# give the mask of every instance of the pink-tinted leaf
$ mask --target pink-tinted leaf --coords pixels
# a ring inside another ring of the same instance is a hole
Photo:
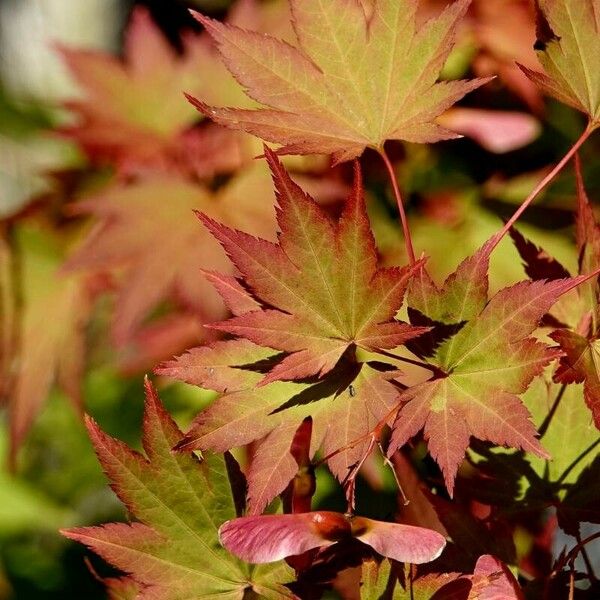
[[[536,119],[527,113],[465,108],[452,108],[437,120],[449,129],[470,137],[488,151],[499,154],[507,153],[525,146],[534,141],[540,132],[540,124]]]
[[[381,555],[396,561],[420,564],[433,561],[440,555],[446,543],[445,538],[436,531],[414,526],[377,521],[360,517],[355,517],[352,521],[353,535],[363,542],[370,546]]]
[[[524,600],[524,595],[519,585],[514,576],[507,566],[493,556],[489,555],[483,555],[477,561],[472,579],[473,585],[472,589],[467,600]]]
[[[348,517],[339,513],[323,511],[290,515],[271,515],[244,517],[227,522],[220,529],[219,533],[221,541],[226,548],[244,560],[256,563],[270,562],[282,558],[299,554],[316,547],[332,545],[336,542],[353,537],[370,546],[379,553],[395,560],[418,564],[434,560],[441,552],[445,545],[445,538],[436,532],[422,528],[394,523],[386,523],[356,516]]]
[[[351,537],[351,526],[347,519],[340,513],[322,511],[318,512],[278,515],[269,515],[242,517],[225,523],[219,528],[219,537],[222,544],[231,552],[243,560],[253,563],[266,563],[297,555],[317,547],[330,545],[341,539]]]

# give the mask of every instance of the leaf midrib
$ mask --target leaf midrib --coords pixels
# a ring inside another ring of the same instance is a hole
[[[219,562],[229,569],[234,569],[234,565],[227,561],[225,557],[219,556],[204,539],[200,537],[198,533],[193,530],[189,524],[185,521],[175,512],[153,491],[146,484],[130,467],[104,444],[105,451],[134,479],[139,483],[142,487],[159,505],[165,509],[165,512],[169,513],[190,533],[192,537],[197,539],[202,546]],[[152,468],[151,464],[141,456],[135,460],[141,462],[141,468]],[[236,571],[240,572],[240,569],[235,568]],[[201,508],[205,511],[204,507]]]

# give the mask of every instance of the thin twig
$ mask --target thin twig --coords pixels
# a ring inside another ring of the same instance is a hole
[[[583,544],[581,547],[581,555],[584,562],[586,566],[586,570],[589,578],[591,582],[597,582],[598,580],[595,573],[588,554],[586,549]],[[581,544],[582,542],[581,536],[579,532],[577,532],[576,537],[578,544]]]
[[[569,593],[568,600],[574,600],[574,569],[572,566],[570,570],[569,583]]]
[[[351,469],[343,482],[343,485],[347,502],[347,509],[346,514],[351,515],[353,514],[355,506],[355,483],[359,472],[374,446],[376,441],[375,436],[373,435],[365,452],[356,465]]]
[[[396,472],[394,464],[391,461],[386,455],[383,448],[379,442],[378,445],[385,465],[389,467],[391,470],[397,485],[399,492],[403,499],[403,506],[407,506],[411,503],[405,492],[398,476]]]
[[[579,542],[559,561],[551,573],[550,578],[554,577],[563,570],[566,565],[569,564],[573,565],[577,556],[584,547],[589,543],[600,537],[600,531],[598,531]]]
[[[410,264],[414,264],[416,260],[410,232],[401,193],[399,187],[393,167],[383,147],[383,145],[378,151],[386,167],[392,186],[399,212],[405,240],[405,245]]]
[[[562,170],[569,161],[572,158],[594,130],[590,123],[579,138],[561,160],[557,164],[538,184],[506,223],[500,232],[496,236],[494,247],[496,246],[524,212],[543,190]]]

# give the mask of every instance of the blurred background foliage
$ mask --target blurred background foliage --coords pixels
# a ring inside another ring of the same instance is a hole
[[[86,566],[86,550],[58,536],[60,527],[98,523],[125,517],[95,458],[80,416],[85,409],[108,433],[138,447],[143,397],[141,379],[155,364],[207,338],[200,324],[223,316],[224,310],[202,279],[198,268],[225,268],[226,260],[205,238],[190,211],[197,206],[255,234],[274,235],[273,196],[264,167],[252,160],[261,150],[256,140],[203,123],[180,95],[183,88],[221,105],[239,105],[244,95],[221,66],[187,8],[193,8],[283,37],[289,36],[285,1],[240,1],[228,15],[229,0],[84,0],[4,0],[0,1],[0,413],[0,598],[103,598],[100,578],[112,574],[96,557]],[[398,145],[389,147],[406,197],[416,250],[428,254],[431,271],[441,279],[496,230],[533,187],[543,172],[563,155],[584,128],[581,115],[540,95],[516,70],[513,62],[535,63],[532,6],[528,0],[475,0],[445,71],[448,78],[495,74],[498,79],[469,97],[448,119],[466,138],[429,146]],[[574,202],[574,175],[568,168],[524,217],[520,229],[575,272],[576,259],[571,230]],[[382,164],[368,152],[363,158],[370,212],[383,261],[395,264],[404,260],[400,230]],[[313,195],[336,211],[352,176],[348,164],[334,169],[322,158],[290,159],[288,166]],[[183,426],[212,398],[208,393],[161,381],[164,404]],[[363,511],[382,518],[394,511],[395,496],[392,478],[369,464],[361,485],[378,488],[384,496]],[[492,285],[495,289],[524,276],[516,251],[505,241],[492,260]],[[591,200],[598,197],[600,182],[597,135],[583,149],[586,182]],[[341,499],[329,473],[320,471],[316,504],[336,509]],[[446,2],[423,1],[423,18]]]

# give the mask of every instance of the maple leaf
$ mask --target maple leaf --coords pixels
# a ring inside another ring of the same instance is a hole
[[[164,300],[174,298],[203,320],[225,317],[223,304],[213,288],[199,273],[200,267],[227,270],[229,264],[218,245],[195,221],[191,211],[200,209],[234,224],[243,224],[255,232],[269,236],[273,230],[272,209],[256,199],[270,192],[269,178],[261,168],[254,168],[243,171],[217,192],[213,193],[203,185],[172,175],[155,175],[130,185],[117,185],[77,203],[72,210],[78,214],[91,214],[100,219],[81,245],[69,259],[65,268],[71,271],[105,270],[116,273],[124,268],[113,319],[113,332],[116,343],[122,345],[129,341],[148,313]],[[240,190],[246,190],[241,197]]]
[[[18,332],[19,346],[12,351],[10,407],[11,448],[13,456],[29,429],[47,397],[55,379],[71,399],[78,410],[82,408],[80,381],[83,374],[85,353],[84,342],[84,330],[91,308],[91,283],[88,277],[79,275],[64,275],[60,271],[64,253],[64,243],[51,232],[29,223],[18,231],[15,252],[20,262],[20,288],[17,297],[16,281],[7,289],[3,289],[6,301],[10,301],[10,295],[20,298],[20,328]]]
[[[546,93],[588,115],[591,129],[600,125],[600,77],[597,67],[597,58],[600,53],[600,0],[538,0],[537,55],[546,73],[541,73],[521,65],[521,70]]]
[[[583,400],[583,385],[571,384],[565,385],[551,382],[552,373],[550,372],[534,382],[523,396],[523,400],[533,416],[535,423],[540,427],[546,422],[547,426],[544,436],[544,446],[552,456],[552,460],[548,461],[532,456],[528,457],[529,462],[539,476],[552,483],[560,481],[565,484],[572,484],[578,477],[581,472],[594,458],[594,453],[585,454],[598,440],[600,436],[593,420],[591,411]],[[565,495],[559,490],[559,498]],[[552,416],[548,425],[548,414]]]
[[[463,598],[467,600],[523,600],[523,594],[514,577],[506,565],[491,555],[482,555],[478,560],[472,575],[457,573],[436,573],[421,575],[416,577],[405,569],[404,577],[393,564],[386,560],[378,564],[374,561],[366,561],[362,567],[361,600],[379,600],[384,597],[393,600],[409,600],[454,599]]]
[[[555,374],[555,381],[566,383],[579,383],[584,382],[584,395],[586,402],[592,413],[596,427],[600,430],[600,341],[596,339],[590,340],[574,332],[566,330],[558,330],[551,334],[552,339],[559,343],[566,356],[561,358],[560,365]]]
[[[80,122],[62,129],[62,133],[78,141],[90,157],[115,161],[118,165],[131,162],[156,162],[170,153],[177,154],[177,149],[185,140],[181,135],[197,121],[198,114],[182,100],[181,90],[185,89],[206,95],[214,101],[230,100],[244,102],[240,88],[214,57],[206,37],[188,35],[183,38],[183,55],[178,55],[153,21],[146,9],[138,7],[134,11],[126,33],[123,60],[103,52],[58,47],[68,68],[84,92],[82,99],[70,101],[66,105],[80,116]],[[181,159],[183,155],[173,157]]]
[[[381,149],[387,139],[426,143],[458,136],[435,122],[436,118],[466,94],[484,83],[489,79],[438,82],[439,73],[453,45],[457,24],[467,9],[470,0],[458,0],[417,32],[415,18],[418,4],[416,0],[377,0],[369,21],[359,0],[333,0],[313,2],[290,0],[294,27],[298,41],[297,47],[268,36],[222,24],[201,15],[196,15],[217,43],[225,64],[246,90],[248,96],[267,107],[259,110],[220,108],[210,106],[188,94],[188,99],[204,114],[218,123],[251,133],[265,140],[282,144],[281,153],[304,154],[316,153],[333,154],[337,163],[360,155],[366,147]]]
[[[372,431],[394,406],[397,388],[393,381],[398,369],[390,364],[384,369],[375,360],[357,361],[357,349],[374,353],[394,348],[428,329],[409,326],[394,319],[410,277],[421,267],[421,263],[409,268],[378,268],[374,241],[369,226],[357,170],[353,191],[337,223],[290,179],[272,151],[265,149],[276,183],[279,208],[277,214],[281,230],[278,245],[228,228],[204,216],[200,217],[222,244],[243,277],[244,287],[227,279],[226,296],[239,315],[215,326],[219,329],[243,337],[196,350],[159,368],[157,372],[227,394],[200,414],[179,449],[208,448],[219,451],[266,437],[257,449],[268,465],[279,463],[278,478],[269,478],[268,489],[260,492],[258,505],[251,477],[249,494],[252,511],[261,509],[296,473],[297,465],[289,453],[292,438],[305,416],[313,416],[312,456],[322,443],[328,455]],[[361,442],[329,459],[329,465],[340,480],[347,476],[348,468],[359,459],[368,442]]]
[[[101,463],[116,493],[139,522],[129,524],[114,523],[101,526],[70,529],[63,532],[67,537],[85,544],[116,567],[126,572],[131,580],[141,587],[140,597],[164,600],[178,600],[216,596],[234,599],[251,590],[260,596],[275,600],[296,597],[280,584],[292,578],[291,571],[282,563],[256,568],[247,566],[231,556],[218,542],[217,531],[223,521],[234,517],[236,513],[224,458],[207,454],[201,462],[194,455],[172,455],[171,448],[181,437],[181,433],[161,404],[152,386],[146,381],[146,400],[144,422],[143,443],[147,458],[103,433],[90,417],[87,426]]]
[[[375,245],[366,213],[359,172],[357,167],[353,192],[346,204],[338,225],[334,224],[325,212],[293,182],[273,153],[265,149],[276,187],[278,204],[277,219],[281,229],[278,246],[230,229],[203,215],[200,219],[222,245],[252,291],[268,308],[247,313],[211,327],[248,339],[257,344],[290,353],[269,372],[263,384],[278,380],[300,379],[328,373],[337,363],[346,350],[354,346],[370,351],[394,348],[424,332],[424,328],[409,326],[394,320],[409,279],[421,267],[422,262],[405,269],[378,269]]]
[[[598,275],[592,275],[578,287],[576,296],[569,296],[557,312],[559,320],[573,326],[574,330],[561,329],[549,334],[560,346],[564,353],[554,377],[555,381],[567,384],[584,382],[584,394],[586,402],[592,413],[595,424],[600,430],[600,375],[598,366],[600,347],[598,339]],[[600,266],[600,229],[597,224],[585,190],[579,159],[576,160],[578,207],[576,221],[576,240],[579,253],[579,274],[594,273]],[[529,273],[533,278],[548,277],[558,277],[568,272],[544,251],[537,248],[517,232],[512,232],[512,236]]]
[[[478,438],[523,449],[542,456],[548,456],[535,437],[535,429],[529,418],[529,413],[518,397],[550,361],[561,356],[559,352],[530,337],[542,317],[560,296],[585,281],[586,277],[545,281],[525,281],[504,289],[487,302],[487,270],[489,255],[497,241],[494,236],[474,255],[465,260],[439,290],[424,271],[412,283],[409,305],[414,301],[419,311],[431,319],[444,323],[465,323],[458,332],[441,343],[430,360],[439,372],[430,380],[410,388],[401,394],[404,403],[397,416],[390,444],[390,454],[423,428],[430,452],[442,469],[447,489],[452,493],[456,473],[472,435]]]

